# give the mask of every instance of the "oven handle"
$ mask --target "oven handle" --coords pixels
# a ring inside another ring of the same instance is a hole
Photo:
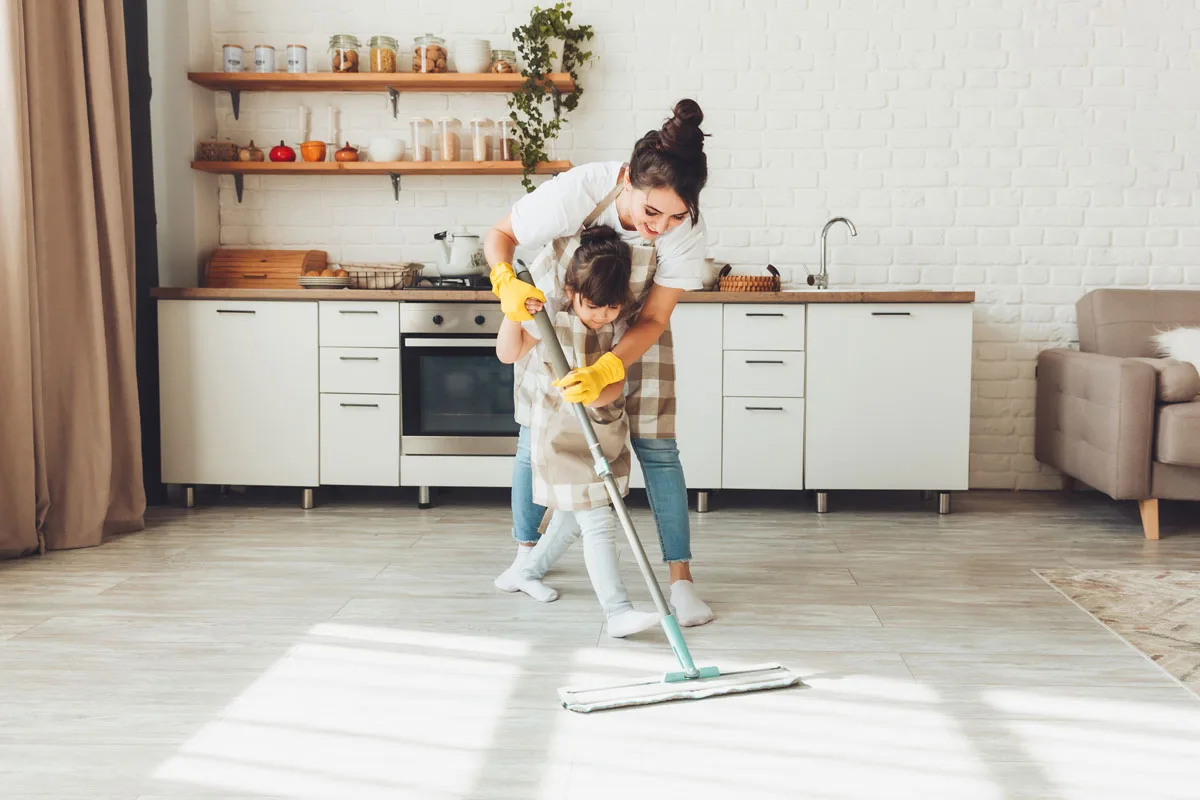
[[[405,348],[444,348],[483,347],[494,348],[496,344],[496,338],[467,337],[463,338],[427,338],[405,337],[402,343]]]

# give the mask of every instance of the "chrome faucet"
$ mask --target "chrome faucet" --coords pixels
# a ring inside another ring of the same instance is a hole
[[[829,220],[825,225],[821,234],[821,252],[820,273],[815,276],[810,274],[807,280],[809,285],[814,286],[818,289],[827,289],[829,284],[827,250],[827,236],[829,229],[836,223],[841,222],[848,226],[851,236],[857,236],[856,228],[850,220],[844,217],[837,217]]]

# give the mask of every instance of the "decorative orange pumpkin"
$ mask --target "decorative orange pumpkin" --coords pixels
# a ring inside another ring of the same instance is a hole
[[[337,150],[334,155],[336,162],[355,162],[359,161],[359,154],[357,149],[353,147],[347,142],[344,147]]]
[[[326,154],[326,146],[323,141],[305,141],[300,146],[300,150],[304,161],[309,162],[324,162]]]

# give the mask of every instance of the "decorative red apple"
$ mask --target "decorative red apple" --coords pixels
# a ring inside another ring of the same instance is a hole
[[[271,148],[269,157],[272,162],[293,162],[297,159],[295,150],[288,146],[281,140],[280,144]]]

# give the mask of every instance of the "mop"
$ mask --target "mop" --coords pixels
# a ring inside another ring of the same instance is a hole
[[[597,687],[566,687],[558,689],[558,696],[564,708],[583,713],[600,710],[775,689],[803,684],[799,676],[779,664],[773,663],[724,672],[715,666],[696,667],[680,627],[665,598],[647,557],[590,420],[582,404],[569,403],[582,428],[594,461],[595,472],[603,482],[660,617],[660,621],[680,668],[654,679]],[[543,309],[533,316],[549,356],[555,379],[566,377],[570,369],[548,314]],[[535,283],[523,262],[517,261],[522,268],[517,277],[530,284]]]

